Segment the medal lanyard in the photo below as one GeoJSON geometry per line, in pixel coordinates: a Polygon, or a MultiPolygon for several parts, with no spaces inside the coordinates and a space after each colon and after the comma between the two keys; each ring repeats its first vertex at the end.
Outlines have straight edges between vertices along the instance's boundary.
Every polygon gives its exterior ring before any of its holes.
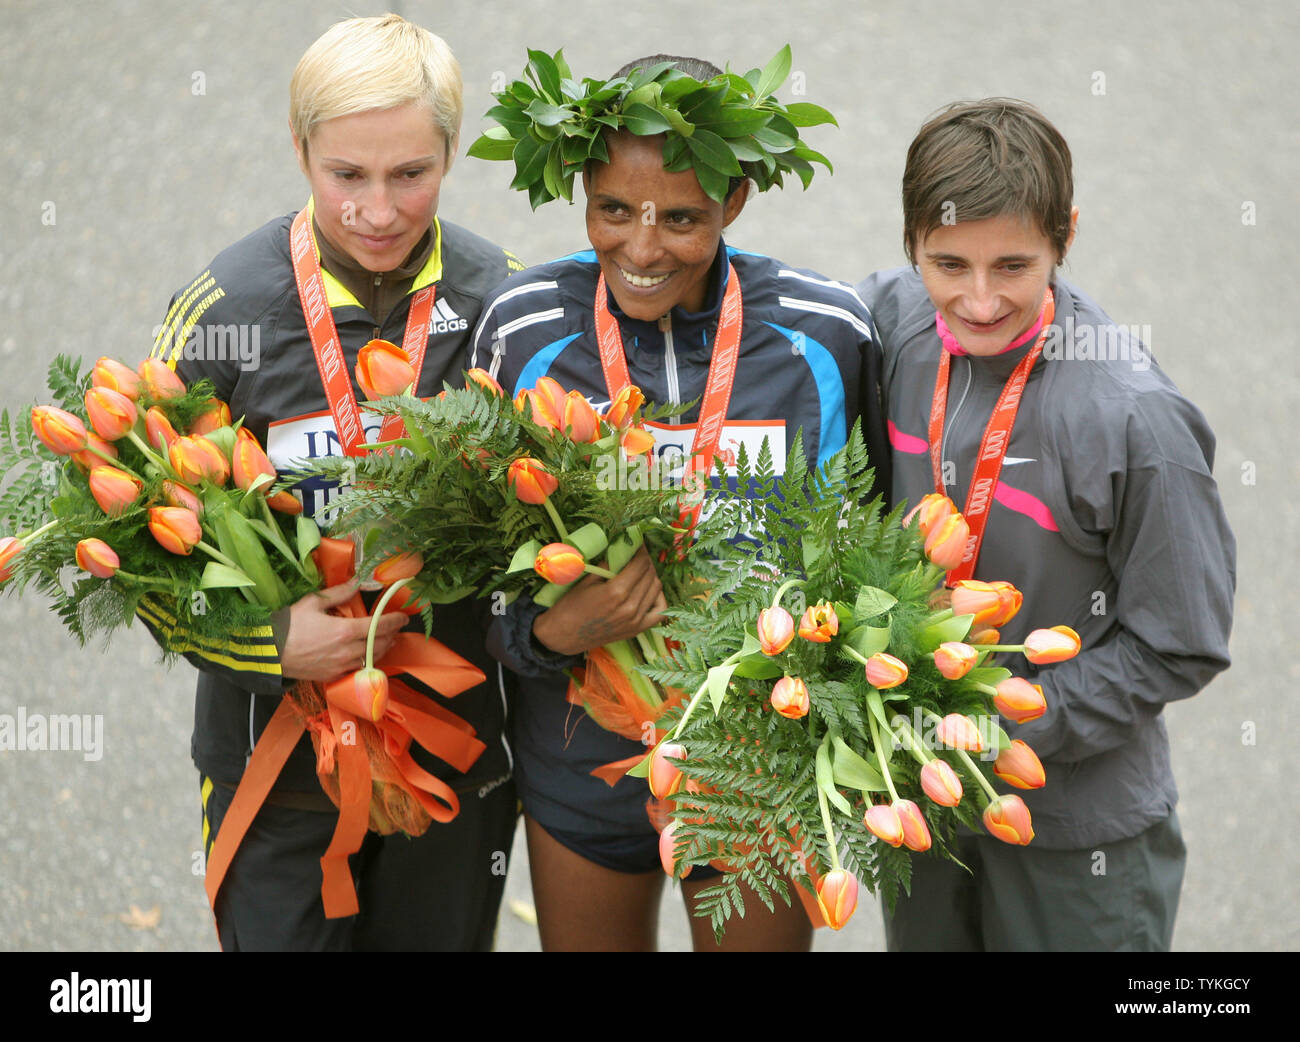
{"type": "MultiPolygon", "coordinates": [[[[999,476],[1028,376],[1041,352],[1054,314],[1054,301],[1050,286],[1045,294],[1040,320],[1042,328],[1033,346],[1006,381],[983,434],[963,514],[971,532],[961,563],[947,574],[947,586],[970,578],[975,568],[999,476]]],[[[942,477],[942,439],[946,413],[951,354],[941,349],[929,423],[930,454],[936,491],[941,495],[947,494],[942,477]]]]}
{"type": "MultiPolygon", "coordinates": [[[[290,237],[291,255],[298,293],[323,386],[344,452],[350,456],[363,455],[364,432],[357,401],[326,295],[321,269],[311,234],[309,208],[304,208],[294,218],[290,237]]],[[[412,299],[402,346],[414,369],[417,387],[422,369],[436,290],[435,284],[416,291],[412,299]]],[[[399,415],[385,417],[381,427],[379,440],[386,441],[405,436],[405,426],[399,415]]]]}
{"type": "MultiPolygon", "coordinates": [[[[734,267],[729,261],[726,286],[714,345],[691,453],[683,483],[690,490],[699,494],[693,505],[684,496],[680,519],[686,529],[693,529],[701,512],[703,486],[712,470],[726,415],[737,366],[743,313],[742,292],[734,267]]],[[[605,278],[602,272],[598,280],[595,301],[595,315],[599,354],[606,384],[611,401],[631,382],[619,326],[609,311],[605,278]]]]}

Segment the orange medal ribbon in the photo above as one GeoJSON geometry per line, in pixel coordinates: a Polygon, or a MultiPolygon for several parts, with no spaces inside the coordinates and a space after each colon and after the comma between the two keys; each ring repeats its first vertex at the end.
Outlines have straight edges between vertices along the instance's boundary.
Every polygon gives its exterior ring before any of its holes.
{"type": "MultiPolygon", "coordinates": [[[[1042,328],[1034,344],[1006,381],[983,434],[963,514],[970,531],[962,562],[947,574],[946,585],[951,586],[961,580],[971,578],[977,561],[994,494],[1028,376],[1041,352],[1054,316],[1054,300],[1050,286],[1046,292],[1040,317],[1042,328]]],[[[941,495],[948,495],[942,477],[942,438],[946,414],[950,364],[949,351],[941,350],[928,431],[932,468],[936,490],[941,495]]]]}

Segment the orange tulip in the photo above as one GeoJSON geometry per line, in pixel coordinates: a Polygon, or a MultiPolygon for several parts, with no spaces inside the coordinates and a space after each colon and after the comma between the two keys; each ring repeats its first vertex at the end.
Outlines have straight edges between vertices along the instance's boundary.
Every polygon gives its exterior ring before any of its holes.
{"type": "Polygon", "coordinates": [[[1011,746],[1000,753],[993,765],[993,773],[1003,781],[1015,787],[1023,789],[1035,789],[1045,785],[1045,773],[1041,762],[1032,749],[1022,740],[1017,739],[1012,741],[1011,746]]]}
{"type": "Polygon", "coordinates": [[[232,419],[229,407],[224,401],[214,398],[208,408],[195,419],[190,426],[189,434],[194,435],[206,434],[221,427],[231,425],[232,419]]]}
{"type": "Polygon", "coordinates": [[[644,395],[636,385],[627,385],[615,396],[604,417],[605,422],[614,428],[622,430],[632,425],[636,419],[636,414],[645,401],[644,395]]]}
{"type": "MultiPolygon", "coordinates": [[[[266,475],[273,480],[277,477],[277,473],[265,453],[252,437],[248,438],[237,438],[232,453],[232,475],[235,485],[242,490],[247,490],[259,476],[266,475]]],[[[260,489],[264,495],[270,484],[263,484],[260,489]]]]}
{"type": "Polygon", "coordinates": [[[1068,626],[1061,625],[1046,629],[1038,629],[1031,632],[1024,641],[1024,654],[1027,660],[1035,664],[1048,664],[1068,660],[1078,654],[1081,648],[1081,642],[1077,633],[1068,626]]]}
{"type": "Polygon", "coordinates": [[[119,456],[116,446],[104,440],[94,433],[87,431],[87,447],[72,454],[71,457],[80,470],[87,473],[96,466],[102,465],[103,457],[90,450],[95,448],[101,453],[115,459],[119,456]]]}
{"type": "Polygon", "coordinates": [[[180,478],[189,485],[198,485],[203,479],[219,486],[224,485],[230,475],[229,464],[224,454],[216,444],[201,436],[181,436],[171,447],[169,455],[172,466],[180,478]]]}
{"type": "Polygon", "coordinates": [[[1027,845],[1034,837],[1029,809],[1018,795],[1003,795],[993,799],[983,813],[983,824],[993,836],[1005,842],[1018,845],[1027,845]]]}
{"type": "Polygon", "coordinates": [[[897,799],[892,805],[900,821],[902,830],[902,841],[911,851],[924,852],[931,848],[932,842],[930,831],[921,810],[915,802],[905,799],[897,799]]]}
{"type": "Polygon", "coordinates": [[[100,465],[91,469],[88,479],[89,487],[93,497],[102,510],[110,517],[117,517],[138,499],[142,486],[139,480],[119,469],[109,465],[100,465]]]}
{"type": "Polygon", "coordinates": [[[957,806],[963,796],[963,787],[956,773],[946,761],[937,758],[925,763],[920,772],[920,781],[925,794],[934,802],[942,806],[957,806]]]}
{"type": "Polygon", "coordinates": [[[78,567],[97,577],[106,579],[114,575],[120,566],[120,560],[115,551],[101,540],[92,538],[79,541],[75,551],[75,559],[78,567]]]}
{"type": "Polygon", "coordinates": [[[124,437],[134,426],[137,416],[137,408],[134,401],[127,396],[109,388],[92,387],[85,393],[84,404],[93,430],[104,440],[112,442],[124,437]]]}
{"type": "Polygon", "coordinates": [[[838,618],[831,603],[822,603],[808,607],[801,619],[797,632],[800,637],[815,643],[828,643],[838,632],[838,618]]]}
{"type": "Polygon", "coordinates": [[[156,541],[166,550],[174,554],[185,556],[189,555],[194,547],[202,538],[202,531],[197,517],[192,511],[178,507],[151,507],[149,513],[148,526],[156,541]]]}
{"type": "Polygon", "coordinates": [[[145,416],[146,433],[149,444],[160,452],[168,453],[179,437],[175,429],[163,411],[155,405],[147,410],[145,416]]]}
{"type": "Polygon", "coordinates": [[[674,819],[669,822],[660,833],[659,844],[659,853],[662,867],[665,873],[671,877],[686,878],[693,869],[691,865],[680,866],[675,856],[676,834],[680,826],[680,822],[674,819]]]}
{"type": "Polygon", "coordinates": [[[908,524],[916,517],[922,537],[927,539],[932,530],[948,516],[957,512],[955,504],[949,497],[935,493],[925,495],[913,510],[908,513],[904,519],[904,525],[908,524]]]}
{"type": "Polygon", "coordinates": [[[100,357],[92,370],[92,386],[108,388],[123,394],[134,401],[138,399],[140,392],[140,377],[136,372],[120,362],[107,357],[100,357]]]}
{"type": "Polygon", "coordinates": [[[282,490],[267,497],[267,503],[273,509],[279,512],[293,516],[303,513],[303,504],[295,495],[287,490],[282,490]]]}
{"type": "Polygon", "coordinates": [[[807,715],[810,710],[810,699],[805,683],[799,678],[786,675],[775,684],[770,697],[771,705],[776,712],[789,719],[800,719],[807,715]]]}
{"type": "Polygon", "coordinates": [[[466,388],[470,389],[471,385],[475,385],[499,395],[505,396],[504,388],[485,370],[481,368],[474,368],[467,371],[466,376],[466,388]]]}
{"type": "Polygon", "coordinates": [[[533,389],[535,394],[545,403],[548,413],[553,416],[559,421],[563,417],[567,394],[563,387],[553,378],[544,376],[538,379],[533,389]]]}
{"type": "Polygon", "coordinates": [[[537,574],[548,582],[560,585],[569,585],[584,574],[586,563],[584,557],[576,548],[564,543],[555,542],[546,545],[539,552],[535,560],[534,568],[537,574]]]}
{"type": "Polygon", "coordinates": [[[903,843],[904,829],[897,810],[890,804],[871,804],[864,815],[864,825],[876,836],[893,847],[898,847],[903,843]]]}
{"type": "Polygon", "coordinates": [[[960,580],[952,587],[951,604],[954,615],[973,615],[972,626],[976,627],[986,624],[990,626],[1000,625],[991,621],[998,618],[1003,609],[1003,600],[997,588],[989,583],[978,580],[960,580]]]}
{"type": "Polygon", "coordinates": [[[170,366],[158,359],[145,359],[137,369],[140,379],[140,393],[153,402],[166,400],[184,395],[186,391],[185,385],[170,366]]]}
{"type": "Polygon", "coordinates": [[[591,443],[597,440],[599,433],[599,419],[594,409],[584,396],[578,390],[571,390],[565,398],[560,426],[575,443],[591,443]]]}
{"type": "Polygon", "coordinates": [[[0,537],[0,585],[2,585],[12,577],[12,571],[10,567],[13,561],[23,549],[25,544],[18,538],[12,536],[0,537]]]}
{"type": "Polygon", "coordinates": [[[31,417],[34,433],[45,446],[58,455],[65,456],[84,449],[87,443],[87,432],[83,423],[78,417],[64,410],[51,406],[39,406],[32,409],[31,417]]]}
{"type": "Polygon", "coordinates": [[[641,427],[631,427],[622,434],[620,442],[621,446],[628,456],[636,456],[650,454],[656,446],[655,436],[649,431],[641,427]]]}
{"type": "Polygon", "coordinates": [[[818,907],[827,926],[834,930],[839,930],[847,923],[855,912],[858,895],[858,880],[854,875],[842,869],[834,869],[819,880],[816,890],[818,907]]]}
{"type": "Polygon", "coordinates": [[[942,522],[933,527],[926,538],[924,549],[930,561],[935,565],[945,570],[950,570],[960,565],[965,555],[970,535],[969,525],[960,513],[953,513],[944,518],[942,522]]]}
{"type": "Polygon", "coordinates": [[[357,382],[368,400],[407,393],[415,384],[416,374],[405,351],[400,347],[386,340],[373,339],[359,350],[355,371],[357,382]]]}
{"type": "Polygon", "coordinates": [[[521,457],[513,462],[508,469],[507,476],[508,485],[512,488],[520,501],[535,505],[543,504],[558,488],[558,480],[538,461],[530,457],[521,457]]]}
{"type": "Polygon", "coordinates": [[[999,598],[999,611],[995,616],[985,621],[991,627],[999,628],[1003,626],[1018,613],[1023,601],[1023,595],[1013,584],[1004,580],[994,580],[988,584],[997,591],[999,598]]]}
{"type": "Polygon", "coordinates": [[[380,720],[383,716],[387,707],[389,696],[387,675],[381,669],[372,668],[359,670],[353,674],[353,694],[356,704],[355,713],[373,722],[380,720]]]}
{"type": "Polygon", "coordinates": [[[994,704],[1003,717],[1017,723],[1024,723],[1041,717],[1046,711],[1047,707],[1041,686],[1032,684],[1024,678],[1013,676],[1003,680],[996,685],[994,704]]]}
{"type": "Polygon", "coordinates": [[[388,557],[373,569],[373,579],[385,587],[400,580],[417,576],[423,568],[424,564],[422,556],[415,552],[405,552],[388,557]]]}
{"type": "Polygon", "coordinates": [[[909,673],[906,663],[891,655],[882,652],[871,655],[865,666],[865,673],[867,682],[877,689],[887,689],[897,687],[907,680],[909,673]]]}
{"type": "Polygon", "coordinates": [[[679,743],[664,742],[659,744],[651,754],[648,778],[649,786],[653,796],[658,799],[669,799],[677,793],[683,782],[683,775],[679,767],[670,761],[686,759],[686,749],[679,743]]]}
{"type": "Polygon", "coordinates": [[[965,715],[953,713],[943,717],[936,729],[935,736],[942,745],[949,748],[978,752],[983,751],[984,745],[975,723],[965,715]]]}
{"type": "Polygon", "coordinates": [[[557,412],[553,409],[549,399],[541,394],[535,389],[524,389],[519,392],[515,399],[516,409],[522,414],[529,417],[533,423],[551,430],[561,430],[562,411],[557,412]]]}
{"type": "Polygon", "coordinates": [[[995,645],[1001,643],[1001,636],[999,630],[995,628],[986,628],[972,632],[968,638],[968,642],[972,645],[995,645]]]}
{"type": "Polygon", "coordinates": [[[189,510],[199,517],[203,515],[203,503],[193,491],[181,483],[169,480],[165,480],[162,484],[162,491],[165,502],[170,506],[183,508],[189,510]]]}
{"type": "Polygon", "coordinates": [[[787,610],[778,606],[760,611],[757,620],[757,634],[763,653],[770,656],[780,654],[790,644],[795,634],[794,620],[787,610]]]}
{"type": "Polygon", "coordinates": [[[980,654],[976,649],[965,643],[953,641],[942,643],[933,655],[936,666],[944,677],[951,680],[957,680],[964,676],[975,666],[980,654]]]}

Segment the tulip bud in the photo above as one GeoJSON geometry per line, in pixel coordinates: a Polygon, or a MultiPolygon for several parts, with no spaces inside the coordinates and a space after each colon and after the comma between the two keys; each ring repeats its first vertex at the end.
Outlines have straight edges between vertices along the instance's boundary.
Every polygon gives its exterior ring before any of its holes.
{"type": "Polygon", "coordinates": [[[876,836],[893,847],[899,847],[904,841],[904,828],[898,812],[893,805],[885,804],[872,804],[868,808],[864,817],[864,825],[876,836]]]}
{"type": "Polygon", "coordinates": [[[963,787],[956,773],[946,761],[936,758],[927,762],[920,771],[920,780],[924,792],[934,802],[942,806],[953,807],[960,803],[963,793],[963,787]]]}
{"type": "Polygon", "coordinates": [[[91,469],[88,479],[89,487],[93,497],[102,510],[110,517],[117,517],[136,501],[143,485],[138,479],[115,467],[108,465],[100,465],[91,469]]]}
{"type": "Polygon", "coordinates": [[[0,537],[0,585],[2,585],[12,577],[12,572],[10,565],[26,545],[18,538],[11,536],[0,537]]]}
{"type": "Polygon", "coordinates": [[[683,783],[683,774],[671,760],[685,760],[687,755],[684,746],[679,743],[664,742],[659,744],[651,753],[648,778],[649,786],[653,796],[658,799],[668,799],[675,795],[683,783]]]}
{"type": "Polygon", "coordinates": [[[75,558],[78,567],[99,578],[111,578],[120,566],[120,560],[117,554],[102,540],[92,538],[79,541],[76,547],[75,558]]]}
{"type": "Polygon", "coordinates": [[[776,712],[789,719],[800,719],[807,715],[810,709],[810,699],[805,683],[799,678],[786,675],[775,684],[770,697],[771,705],[776,712]]]}
{"type": "Polygon", "coordinates": [[[168,453],[173,445],[180,437],[165,414],[159,407],[155,406],[147,410],[145,416],[146,433],[149,444],[160,452],[168,453]]]}
{"type": "Polygon", "coordinates": [[[932,838],[925,819],[916,803],[906,799],[897,799],[892,805],[900,821],[902,830],[902,841],[911,851],[924,852],[931,848],[932,838]]]}
{"type": "Polygon", "coordinates": [[[968,638],[968,642],[973,646],[986,645],[996,645],[1001,643],[1001,636],[999,630],[994,628],[986,628],[972,632],[968,638]]]}
{"type": "Polygon", "coordinates": [[[72,454],[71,458],[82,472],[87,473],[96,466],[102,465],[103,457],[92,450],[96,450],[111,458],[116,459],[120,456],[115,445],[105,441],[93,432],[87,432],[87,447],[72,454]]]}
{"type": "Polygon", "coordinates": [[[538,379],[534,387],[534,391],[545,403],[549,413],[558,419],[563,416],[566,399],[566,391],[554,378],[544,376],[538,379]]]}
{"type": "Polygon", "coordinates": [[[854,875],[842,869],[834,869],[819,880],[816,891],[818,907],[827,925],[834,930],[839,930],[847,923],[855,912],[858,895],[858,880],[854,875]]]}
{"type": "Polygon", "coordinates": [[[355,371],[357,381],[367,399],[373,400],[388,396],[400,395],[409,392],[416,381],[416,374],[405,351],[397,345],[385,340],[373,339],[361,348],[358,355],[355,371]]]}
{"type": "Polygon", "coordinates": [[[996,685],[994,704],[1000,714],[1015,723],[1024,723],[1041,717],[1046,711],[1046,702],[1040,686],[1032,684],[1024,678],[1013,676],[1003,680],[996,685]]]}
{"type": "Polygon", "coordinates": [[[1011,844],[1026,845],[1034,838],[1030,813],[1022,799],[1015,795],[1002,795],[991,801],[982,816],[984,825],[995,838],[1011,844]]]}
{"type": "Polygon", "coordinates": [[[937,740],[946,747],[961,750],[979,752],[983,751],[984,745],[975,723],[965,715],[953,713],[944,717],[937,726],[935,734],[937,740]]]}
{"type": "Polygon", "coordinates": [[[169,457],[173,468],[183,481],[191,485],[197,485],[204,479],[218,486],[224,485],[230,474],[228,461],[222,452],[213,442],[202,436],[182,436],[171,446],[169,457]]]}
{"type": "Polygon", "coordinates": [[[1003,607],[1003,601],[997,588],[990,584],[979,580],[960,580],[952,587],[951,606],[955,615],[973,615],[972,626],[995,625],[992,621],[998,617],[1003,607]]]}
{"type": "Polygon", "coordinates": [[[108,388],[117,391],[134,401],[138,399],[140,392],[140,377],[136,372],[120,362],[107,357],[100,357],[92,370],[92,386],[108,388]]]}
{"type": "Polygon", "coordinates": [[[838,632],[838,618],[831,603],[822,603],[808,607],[799,624],[798,635],[807,640],[818,643],[828,643],[838,632]]]}
{"type": "Polygon", "coordinates": [[[519,392],[515,399],[516,409],[522,414],[529,417],[533,423],[551,430],[560,430],[562,421],[562,410],[558,412],[554,410],[549,399],[541,394],[535,389],[524,389],[519,392]]]}
{"type": "Polygon", "coordinates": [[[415,552],[406,552],[388,557],[375,567],[372,574],[375,581],[384,586],[388,586],[397,581],[417,576],[424,567],[423,556],[415,552]]]}
{"type": "Polygon", "coordinates": [[[224,401],[214,398],[208,408],[191,423],[189,433],[193,435],[203,435],[222,427],[231,425],[232,419],[229,407],[224,401]]]}
{"type": "Polygon", "coordinates": [[[757,633],[763,653],[770,656],[774,656],[783,652],[793,639],[795,631],[793,618],[785,609],[778,606],[759,611],[757,623],[757,633]]]}
{"type": "Polygon", "coordinates": [[[282,490],[267,497],[267,502],[270,507],[278,512],[293,516],[303,513],[303,504],[295,495],[287,490],[282,490]]]}
{"type": "Polygon", "coordinates": [[[637,412],[646,400],[639,388],[633,385],[627,385],[620,390],[613,400],[604,417],[605,421],[613,428],[621,430],[630,426],[635,422],[637,412]]]}
{"type": "Polygon", "coordinates": [[[1081,648],[1081,642],[1077,633],[1069,627],[1061,625],[1047,629],[1038,629],[1031,632],[1024,641],[1024,656],[1032,663],[1042,665],[1068,660],[1078,654],[1081,648]]]}
{"type": "Polygon", "coordinates": [[[466,388],[470,389],[474,385],[498,395],[504,396],[504,390],[498,382],[485,370],[481,368],[472,368],[466,372],[466,388]]]}
{"type": "Polygon", "coordinates": [[[565,398],[562,412],[561,427],[575,443],[591,443],[596,441],[599,435],[599,419],[594,409],[584,396],[578,390],[571,390],[565,398]]]}
{"type": "MultiPolygon", "coordinates": [[[[261,476],[268,476],[273,482],[277,474],[268,457],[253,438],[237,438],[232,454],[232,475],[235,486],[246,491],[261,476]]],[[[260,486],[263,495],[271,483],[267,482],[260,486]]]]}
{"type": "Polygon", "coordinates": [[[174,554],[185,556],[189,555],[194,547],[202,538],[202,530],[197,517],[192,511],[178,507],[152,507],[149,511],[149,519],[148,526],[156,541],[166,550],[174,554]]]}
{"type": "Polygon", "coordinates": [[[693,867],[688,864],[683,866],[679,865],[675,856],[676,834],[680,826],[680,822],[674,819],[667,824],[661,832],[659,839],[659,855],[664,872],[671,877],[684,878],[688,877],[693,867]]]}
{"type": "Polygon", "coordinates": [[[88,417],[96,434],[106,441],[112,442],[124,437],[134,426],[137,416],[137,408],[134,401],[125,395],[109,388],[91,386],[85,394],[84,402],[88,417]]]}
{"type": "Polygon", "coordinates": [[[153,402],[166,400],[184,395],[186,391],[185,385],[170,366],[158,359],[145,359],[138,368],[141,395],[153,402]]]}
{"type": "Polygon", "coordinates": [[[887,689],[899,686],[907,680],[909,673],[906,663],[891,655],[882,652],[871,655],[865,666],[865,673],[868,683],[878,689],[887,689]]]}
{"type": "Polygon", "coordinates": [[[903,523],[905,527],[913,518],[917,519],[919,529],[923,538],[928,538],[933,528],[948,516],[957,512],[955,505],[949,497],[936,493],[930,493],[923,497],[917,505],[905,516],[903,523]]]}
{"type": "Polygon", "coordinates": [[[930,561],[936,566],[945,570],[951,570],[961,564],[965,555],[970,536],[969,525],[960,513],[955,513],[948,516],[931,530],[926,539],[924,549],[930,561]]]}
{"type": "Polygon", "coordinates": [[[169,480],[165,480],[162,484],[163,497],[168,505],[188,509],[198,517],[202,517],[204,510],[202,502],[194,492],[181,483],[169,480]]]}
{"type": "Polygon", "coordinates": [[[1017,739],[1012,741],[1009,748],[1002,750],[993,765],[993,773],[1004,782],[1021,789],[1035,789],[1045,785],[1045,773],[1041,762],[1032,749],[1022,740],[1017,739]]]}
{"type": "Polygon", "coordinates": [[[651,454],[656,445],[654,434],[644,428],[633,426],[623,432],[620,441],[621,446],[627,455],[631,457],[651,454]]]}
{"type": "Polygon", "coordinates": [[[87,433],[83,422],[76,416],[64,410],[51,406],[39,406],[32,409],[31,416],[33,431],[41,442],[55,454],[65,456],[84,449],[87,443],[87,433]]]}
{"type": "Polygon", "coordinates": [[[530,457],[521,457],[510,464],[507,474],[508,486],[513,488],[517,497],[521,502],[537,505],[543,504],[558,488],[558,481],[546,468],[542,463],[530,457]]]}
{"type": "Polygon", "coordinates": [[[1019,590],[1009,582],[1004,580],[996,580],[989,583],[992,588],[997,591],[999,599],[999,610],[993,618],[986,620],[987,624],[992,627],[1002,627],[1018,613],[1023,601],[1023,596],[1019,590]]]}
{"type": "Polygon", "coordinates": [[[556,542],[544,546],[537,555],[534,566],[535,572],[548,582],[563,586],[574,582],[584,574],[586,562],[580,551],[567,544],[556,542]]]}
{"type": "Polygon", "coordinates": [[[976,649],[965,643],[953,641],[942,643],[933,655],[936,666],[942,675],[949,680],[957,680],[964,676],[975,666],[980,654],[976,649]]]}
{"type": "Polygon", "coordinates": [[[388,705],[389,695],[387,675],[379,668],[359,669],[353,676],[352,692],[355,699],[356,707],[353,711],[360,716],[373,722],[380,720],[383,716],[388,705]]]}

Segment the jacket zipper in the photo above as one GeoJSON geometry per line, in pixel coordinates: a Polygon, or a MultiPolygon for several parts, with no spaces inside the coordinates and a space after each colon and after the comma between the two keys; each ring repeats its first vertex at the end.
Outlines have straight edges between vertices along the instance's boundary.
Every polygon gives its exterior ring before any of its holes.
{"type": "MultiPolygon", "coordinates": [[[[956,420],[969,393],[973,379],[973,369],[968,359],[964,359],[967,378],[966,384],[955,408],[950,415],[945,418],[943,438],[940,457],[940,480],[944,477],[943,470],[948,460],[947,447],[956,420]]],[[[958,485],[955,460],[953,461],[953,489],[958,485]]],[[[945,494],[948,494],[948,484],[944,482],[945,494]]]]}
{"type": "MultiPolygon", "coordinates": [[[[665,367],[668,397],[670,401],[676,404],[680,403],[680,390],[675,358],[674,344],[672,331],[671,314],[667,314],[659,320],[659,326],[664,335],[665,353],[665,367]]],[[[681,424],[681,414],[670,416],[670,421],[674,424],[681,424]]]]}
{"type": "MultiPolygon", "coordinates": [[[[372,297],[370,312],[372,316],[376,313],[375,306],[378,302],[378,291],[382,283],[383,273],[375,273],[373,286],[375,291],[372,297]]],[[[381,330],[379,325],[375,325],[372,339],[381,339],[381,330]]]]}

